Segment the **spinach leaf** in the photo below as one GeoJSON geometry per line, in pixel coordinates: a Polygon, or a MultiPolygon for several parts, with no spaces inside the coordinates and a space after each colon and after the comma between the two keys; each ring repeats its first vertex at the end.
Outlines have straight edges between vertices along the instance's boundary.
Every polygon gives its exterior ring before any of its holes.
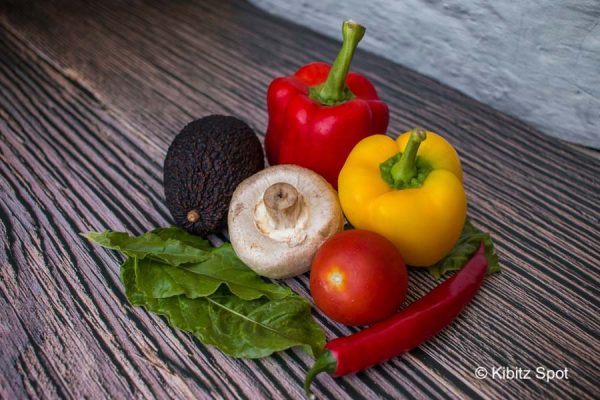
{"type": "Polygon", "coordinates": [[[460,270],[478,249],[482,240],[484,243],[485,253],[488,263],[488,274],[499,272],[500,268],[498,257],[495,251],[494,244],[489,233],[483,232],[476,228],[467,218],[460,237],[452,251],[442,260],[428,268],[429,272],[437,279],[449,272],[460,270]]]}
{"type": "Polygon", "coordinates": [[[130,303],[166,317],[170,325],[193,334],[203,343],[215,346],[227,354],[236,357],[257,358],[266,356],[276,351],[298,346],[314,356],[321,351],[325,343],[325,334],[312,317],[310,304],[288,288],[272,283],[265,282],[255,273],[239,260],[229,243],[215,249],[204,240],[175,227],[157,229],[137,237],[132,237],[125,233],[108,231],[101,233],[91,232],[82,236],[105,247],[122,251],[128,257],[121,267],[121,278],[130,303]]]}
{"type": "Polygon", "coordinates": [[[209,257],[212,248],[208,242],[202,238],[191,235],[181,229],[174,227],[160,228],[137,237],[132,237],[124,232],[104,231],[106,232],[89,232],[81,235],[91,241],[106,248],[120,251],[128,256],[142,259],[149,257],[175,266],[186,263],[203,261],[209,257]]]}
{"type": "Polygon", "coordinates": [[[263,297],[252,300],[245,300],[233,295],[226,289],[221,289],[208,296],[191,298],[186,295],[177,295],[160,298],[150,297],[136,285],[142,275],[146,280],[146,264],[153,261],[130,258],[121,266],[121,277],[126,289],[127,296],[132,305],[142,306],[148,310],[166,317],[170,325],[193,334],[204,344],[213,345],[232,357],[257,358],[268,356],[274,352],[293,347],[300,346],[313,357],[321,351],[325,343],[325,334],[312,318],[310,304],[303,298],[291,293],[286,297],[274,300],[263,297]]]}
{"type": "Polygon", "coordinates": [[[252,300],[264,296],[273,300],[290,296],[292,292],[289,288],[271,283],[264,282],[260,277],[238,259],[230,244],[225,244],[213,250],[209,258],[203,262],[173,266],[150,259],[139,260],[136,272],[136,285],[140,291],[150,298],[164,298],[184,294],[190,298],[203,297],[213,294],[223,284],[227,286],[231,293],[244,300],[252,300]]]}
{"type": "Polygon", "coordinates": [[[157,228],[150,232],[157,235],[162,239],[166,241],[170,239],[179,241],[189,246],[209,251],[213,248],[209,242],[203,238],[199,236],[191,234],[184,230],[176,226],[171,226],[167,227],[157,228]]]}
{"type": "Polygon", "coordinates": [[[127,255],[144,261],[142,274],[138,274],[136,285],[150,297],[163,298],[181,294],[194,298],[212,294],[223,284],[227,286],[233,294],[245,300],[250,300],[265,296],[270,299],[278,299],[292,295],[291,290],[283,286],[265,282],[239,259],[230,244],[226,243],[217,248],[213,248],[204,240],[188,233],[176,227],[158,229],[136,237],[130,237],[127,233],[107,231],[103,233],[90,232],[82,236],[104,247],[121,251],[127,255]]]}

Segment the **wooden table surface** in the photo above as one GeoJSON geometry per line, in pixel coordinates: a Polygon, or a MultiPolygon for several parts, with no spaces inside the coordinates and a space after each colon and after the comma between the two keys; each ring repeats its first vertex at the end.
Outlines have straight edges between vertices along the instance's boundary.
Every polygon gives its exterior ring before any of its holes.
{"type": "MultiPolygon", "coordinates": [[[[332,60],[339,44],[238,1],[182,1],[26,2],[0,1],[0,398],[302,398],[301,382],[312,360],[301,351],[286,351],[258,361],[233,359],[168,326],[164,320],[128,304],[117,274],[121,257],[85,242],[77,232],[110,228],[138,234],[172,221],[163,202],[161,165],[170,141],[185,123],[212,112],[236,115],[262,133],[266,128],[265,91],[270,80],[313,60],[332,60]]],[[[493,233],[504,271],[488,278],[478,296],[451,327],[410,353],[357,375],[338,379],[321,376],[313,387],[320,397],[341,399],[380,398],[598,398],[600,394],[599,286],[600,276],[600,163],[597,153],[579,149],[548,137],[445,86],[360,49],[352,68],[369,75],[392,111],[389,134],[393,135],[419,124],[443,134],[457,147],[463,161],[470,216],[478,226],[493,233]],[[475,379],[476,367],[492,367],[568,369],[568,381],[475,379]]],[[[413,301],[436,284],[426,272],[411,270],[409,296],[413,301]]],[[[331,338],[355,331],[314,313],[331,338]]],[[[307,297],[307,276],[284,282],[307,297]]]]}

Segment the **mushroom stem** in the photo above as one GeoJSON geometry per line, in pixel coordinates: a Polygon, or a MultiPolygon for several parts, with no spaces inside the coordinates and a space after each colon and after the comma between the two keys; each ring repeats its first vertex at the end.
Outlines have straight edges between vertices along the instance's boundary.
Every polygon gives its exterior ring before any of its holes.
{"type": "Polygon", "coordinates": [[[272,221],[273,225],[276,229],[294,228],[301,214],[304,203],[302,196],[295,187],[287,183],[282,182],[274,184],[267,188],[263,195],[263,199],[267,213],[272,221]]]}

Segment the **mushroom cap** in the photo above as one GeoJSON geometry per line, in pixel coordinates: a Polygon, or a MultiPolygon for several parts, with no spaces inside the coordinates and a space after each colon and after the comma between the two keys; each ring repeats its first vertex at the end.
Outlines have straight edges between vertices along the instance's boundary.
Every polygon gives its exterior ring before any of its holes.
{"type": "Polygon", "coordinates": [[[335,234],[343,230],[344,219],[337,193],[327,181],[316,173],[308,169],[294,165],[279,165],[267,168],[246,179],[238,186],[233,194],[228,213],[228,228],[230,241],[240,259],[260,275],[271,278],[287,278],[299,275],[309,270],[314,256],[322,243],[335,234]],[[263,197],[266,190],[276,183],[286,183],[295,187],[304,203],[296,228],[265,232],[265,217],[263,197]]]}

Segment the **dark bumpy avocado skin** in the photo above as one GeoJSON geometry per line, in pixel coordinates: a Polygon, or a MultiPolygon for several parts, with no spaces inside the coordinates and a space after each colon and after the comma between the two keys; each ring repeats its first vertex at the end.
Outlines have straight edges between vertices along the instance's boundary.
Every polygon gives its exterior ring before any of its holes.
{"type": "Polygon", "coordinates": [[[261,144],[254,132],[246,123],[234,117],[218,115],[211,115],[191,122],[176,136],[168,150],[164,165],[164,186],[166,203],[176,223],[189,232],[203,236],[217,231],[226,224],[228,207],[234,190],[243,180],[264,168],[264,156],[261,144]],[[198,220],[194,223],[188,220],[188,213],[193,210],[197,211],[198,220]]]}

